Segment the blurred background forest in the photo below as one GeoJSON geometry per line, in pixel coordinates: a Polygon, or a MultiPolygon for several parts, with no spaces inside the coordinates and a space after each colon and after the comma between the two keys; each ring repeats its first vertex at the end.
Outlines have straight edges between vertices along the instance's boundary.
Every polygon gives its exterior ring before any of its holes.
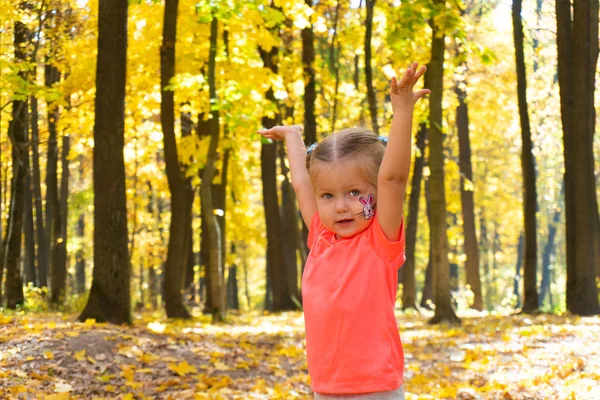
{"type": "Polygon", "coordinates": [[[416,108],[414,159],[406,201],[407,261],[399,275],[398,307],[419,307],[456,310],[511,310],[598,313],[597,278],[600,274],[600,225],[597,202],[600,140],[595,131],[594,92],[598,46],[598,2],[576,2],[574,14],[569,1],[399,0],[314,1],[310,0],[247,1],[131,0],[0,0],[0,191],[2,246],[0,275],[2,304],[9,308],[46,309],[47,304],[83,311],[81,318],[127,323],[131,310],[165,310],[169,317],[187,318],[195,304],[219,321],[231,310],[289,310],[301,308],[301,275],[307,253],[305,228],[295,206],[283,145],[261,141],[255,131],[276,124],[303,124],[308,145],[337,130],[359,124],[386,136],[392,116],[388,95],[390,79],[416,61],[429,67],[424,83],[433,93],[416,108]],[[430,216],[445,215],[446,244],[436,248],[430,238],[430,216]],[[444,284],[434,284],[434,277],[449,277],[444,284]]]}

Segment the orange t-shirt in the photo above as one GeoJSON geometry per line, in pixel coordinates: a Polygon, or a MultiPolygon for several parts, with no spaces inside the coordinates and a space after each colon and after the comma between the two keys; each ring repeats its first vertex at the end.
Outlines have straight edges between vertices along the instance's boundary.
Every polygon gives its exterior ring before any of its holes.
{"type": "Polygon", "coordinates": [[[306,334],[306,342],[308,366],[313,391],[321,393],[362,393],[395,390],[403,384],[404,355],[394,312],[397,289],[397,271],[405,261],[405,245],[404,228],[402,222],[400,238],[397,242],[389,242],[375,216],[367,229],[352,237],[336,239],[335,234],[324,228],[317,212],[312,220],[307,241],[310,252],[302,278],[302,293],[306,334]]]}

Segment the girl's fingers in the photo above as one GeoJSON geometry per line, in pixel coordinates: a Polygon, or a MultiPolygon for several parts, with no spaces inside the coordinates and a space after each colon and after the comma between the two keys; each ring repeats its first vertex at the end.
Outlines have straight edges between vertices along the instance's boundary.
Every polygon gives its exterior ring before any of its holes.
{"type": "Polygon", "coordinates": [[[400,89],[402,89],[406,87],[412,79],[413,74],[413,70],[412,69],[408,69],[403,76],[399,84],[400,89]]]}
{"type": "Polygon", "coordinates": [[[419,90],[414,93],[415,97],[417,100],[428,94],[429,94],[432,92],[428,89],[422,89],[420,90],[419,90]]]}
{"type": "Polygon", "coordinates": [[[394,76],[393,78],[392,76],[391,87],[390,91],[391,89],[392,94],[396,94],[398,91],[398,85],[397,78],[394,76]]]}
{"type": "Polygon", "coordinates": [[[426,71],[426,67],[424,66],[422,66],[415,74],[413,80],[413,85],[421,78],[426,71]]]}

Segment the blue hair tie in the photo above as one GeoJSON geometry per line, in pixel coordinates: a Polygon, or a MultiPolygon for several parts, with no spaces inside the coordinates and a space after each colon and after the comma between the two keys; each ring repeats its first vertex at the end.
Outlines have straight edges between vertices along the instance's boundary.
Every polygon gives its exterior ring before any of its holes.
{"type": "Polygon", "coordinates": [[[388,142],[388,137],[384,136],[380,136],[378,137],[380,141],[385,145],[383,146],[387,146],[388,142]]]}
{"type": "Polygon", "coordinates": [[[310,155],[314,150],[317,146],[318,143],[316,142],[314,143],[307,148],[307,154],[310,155]]]}

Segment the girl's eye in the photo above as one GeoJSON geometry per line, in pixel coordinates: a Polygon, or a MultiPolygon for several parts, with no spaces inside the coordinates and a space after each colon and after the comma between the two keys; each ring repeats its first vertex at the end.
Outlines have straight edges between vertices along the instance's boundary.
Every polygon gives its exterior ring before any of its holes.
{"type": "Polygon", "coordinates": [[[326,199],[330,199],[334,196],[330,193],[326,193],[322,195],[324,196],[323,197],[326,199]]]}
{"type": "Polygon", "coordinates": [[[350,192],[352,196],[358,196],[360,193],[360,191],[358,190],[353,190],[350,192]]]}

